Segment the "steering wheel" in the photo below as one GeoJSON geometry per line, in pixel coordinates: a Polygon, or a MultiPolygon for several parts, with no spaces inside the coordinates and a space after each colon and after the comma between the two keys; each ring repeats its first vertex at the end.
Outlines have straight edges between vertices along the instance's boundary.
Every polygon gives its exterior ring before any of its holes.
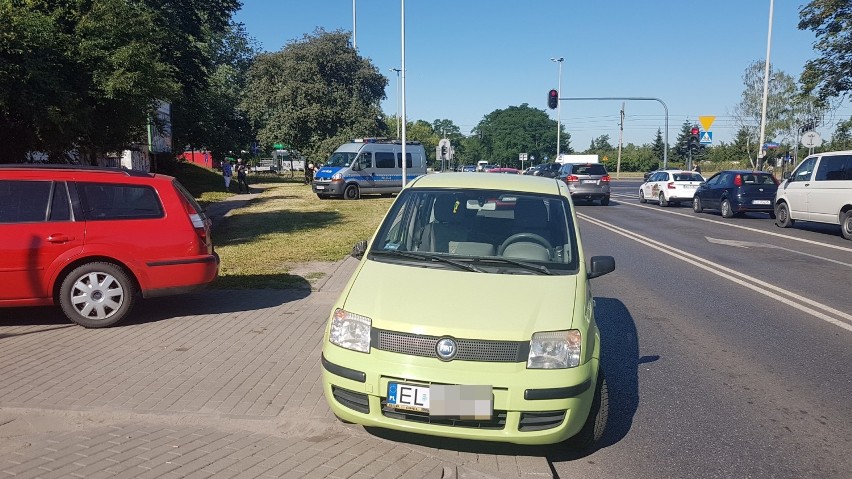
{"type": "Polygon", "coordinates": [[[505,249],[510,245],[519,242],[534,242],[546,248],[550,252],[553,248],[549,241],[542,236],[532,233],[517,233],[507,238],[499,247],[497,253],[498,256],[503,254],[505,249]]]}

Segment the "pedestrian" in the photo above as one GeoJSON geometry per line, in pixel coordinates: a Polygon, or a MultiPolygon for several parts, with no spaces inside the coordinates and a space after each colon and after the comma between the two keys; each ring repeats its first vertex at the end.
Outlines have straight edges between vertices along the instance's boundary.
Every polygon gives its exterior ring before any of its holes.
{"type": "Polygon", "coordinates": [[[233,171],[232,166],[228,160],[229,159],[225,159],[222,163],[222,169],[225,186],[226,191],[229,191],[229,187],[232,177],[233,171]]]}
{"type": "Polygon", "coordinates": [[[701,168],[700,166],[697,162],[694,164],[693,171],[699,174],[701,174],[701,168]]]}
{"type": "Polygon", "coordinates": [[[247,182],[247,169],[245,164],[242,159],[243,158],[238,158],[236,167],[238,183],[238,192],[242,193],[245,187],[245,193],[250,193],[249,186],[247,182]]]}
{"type": "Polygon", "coordinates": [[[313,162],[309,162],[307,166],[305,168],[305,185],[310,184],[313,182],[314,174],[314,164],[313,162]]]}

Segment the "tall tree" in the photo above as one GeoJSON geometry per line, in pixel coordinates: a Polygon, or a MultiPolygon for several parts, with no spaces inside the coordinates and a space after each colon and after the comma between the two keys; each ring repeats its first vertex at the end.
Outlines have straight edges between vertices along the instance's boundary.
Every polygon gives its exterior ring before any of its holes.
{"type": "MultiPolygon", "coordinates": [[[[653,154],[654,158],[658,161],[659,164],[662,164],[665,157],[664,155],[666,146],[663,138],[661,129],[658,128],[655,137],[654,141],[651,147],[653,154]]],[[[650,165],[649,169],[655,169],[659,166],[650,165]]]]}
{"type": "MultiPolygon", "coordinates": [[[[550,119],[544,110],[536,109],[525,103],[518,106],[511,106],[505,109],[498,109],[486,115],[473,130],[474,134],[479,136],[483,147],[482,152],[487,156],[482,159],[493,163],[511,167],[520,167],[519,153],[527,153],[529,157],[541,159],[546,156],[555,159],[556,147],[556,122],[550,119]]],[[[571,152],[569,134],[563,132],[561,150],[565,153],[571,152]]]]}
{"type": "Polygon", "coordinates": [[[384,136],[388,129],[380,106],[388,81],[368,59],[360,56],[350,43],[351,35],[341,30],[330,32],[318,28],[313,34],[306,34],[302,39],[288,43],[280,52],[260,54],[250,69],[242,107],[246,111],[258,131],[258,139],[267,145],[282,142],[306,153],[308,157],[325,158],[338,145],[355,137],[384,136]]]}
{"type": "Polygon", "coordinates": [[[820,101],[824,104],[830,99],[845,96],[852,88],[852,3],[848,0],[812,0],[800,9],[799,29],[813,31],[817,38],[814,47],[820,56],[807,62],[801,78],[803,89],[807,94],[815,92],[820,101]]]}

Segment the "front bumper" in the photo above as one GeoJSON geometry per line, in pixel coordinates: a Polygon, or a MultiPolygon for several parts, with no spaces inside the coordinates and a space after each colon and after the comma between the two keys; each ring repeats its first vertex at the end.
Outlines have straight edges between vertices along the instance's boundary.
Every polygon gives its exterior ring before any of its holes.
{"type": "Polygon", "coordinates": [[[342,196],[344,192],[345,184],[341,181],[334,182],[330,181],[323,181],[315,179],[312,184],[312,192],[319,195],[342,196]]]}
{"type": "Polygon", "coordinates": [[[586,421],[592,403],[598,371],[598,361],[594,358],[579,367],[559,370],[528,370],[525,363],[490,363],[466,361],[442,362],[434,358],[404,356],[374,349],[368,354],[346,350],[326,343],[322,356],[324,393],[331,409],[341,419],[364,425],[422,434],[463,439],[529,444],[549,444],[562,441],[578,433],[586,421]],[[426,385],[430,384],[491,385],[493,395],[493,414],[490,420],[431,417],[428,413],[405,411],[386,406],[389,382],[397,382],[426,385]]]}

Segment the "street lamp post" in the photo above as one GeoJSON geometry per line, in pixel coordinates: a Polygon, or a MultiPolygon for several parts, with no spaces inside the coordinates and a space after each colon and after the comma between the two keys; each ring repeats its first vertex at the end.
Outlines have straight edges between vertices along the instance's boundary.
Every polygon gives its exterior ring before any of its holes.
{"type": "Polygon", "coordinates": [[[770,56],[772,29],[772,23],[774,0],[770,0],[768,33],[763,90],[762,107],[760,129],[760,135],[758,147],[758,155],[757,168],[762,169],[764,156],[763,152],[765,137],[766,115],[768,95],[769,76],[770,66],[770,56]]]}
{"type": "Polygon", "coordinates": [[[397,96],[397,137],[399,140],[400,136],[401,121],[399,117],[400,115],[400,73],[402,70],[398,68],[392,68],[389,70],[395,71],[397,75],[397,86],[396,84],[397,90],[396,94],[397,96]]]}
{"type": "MultiPolygon", "coordinates": [[[[557,163],[560,159],[561,137],[561,100],[557,104],[557,144],[556,159],[557,163]]],[[[558,58],[551,58],[551,61],[557,62],[559,66],[558,81],[558,95],[561,99],[562,65],[564,61],[563,56],[558,58]]]]}
{"type": "Polygon", "coordinates": [[[356,0],[352,0],[352,9],[353,27],[352,36],[353,50],[357,51],[356,38],[356,0]]]}

